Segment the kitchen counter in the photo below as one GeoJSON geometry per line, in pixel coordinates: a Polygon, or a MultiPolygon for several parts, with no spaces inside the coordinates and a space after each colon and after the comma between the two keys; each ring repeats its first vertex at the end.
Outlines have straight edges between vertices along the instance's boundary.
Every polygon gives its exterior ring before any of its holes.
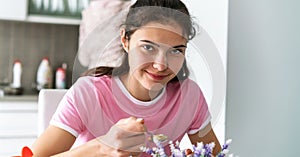
{"type": "Polygon", "coordinates": [[[28,102],[33,101],[37,102],[38,100],[38,95],[5,95],[4,97],[0,97],[0,102],[9,102],[13,101],[22,102],[28,102]]]}
{"type": "Polygon", "coordinates": [[[11,156],[20,154],[20,150],[21,150],[23,146],[29,146],[33,143],[37,136],[38,120],[38,95],[5,95],[4,97],[0,97],[0,152],[0,156],[11,156]]]}

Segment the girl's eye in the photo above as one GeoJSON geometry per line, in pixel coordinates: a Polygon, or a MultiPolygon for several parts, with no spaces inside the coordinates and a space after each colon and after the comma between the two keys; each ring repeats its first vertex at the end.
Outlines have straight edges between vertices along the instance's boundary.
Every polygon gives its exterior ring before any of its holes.
{"type": "Polygon", "coordinates": [[[181,54],[183,51],[179,49],[171,49],[170,52],[172,54],[181,54]]]}
{"type": "Polygon", "coordinates": [[[154,49],[154,47],[150,45],[143,45],[143,48],[148,51],[153,51],[154,49]]]}

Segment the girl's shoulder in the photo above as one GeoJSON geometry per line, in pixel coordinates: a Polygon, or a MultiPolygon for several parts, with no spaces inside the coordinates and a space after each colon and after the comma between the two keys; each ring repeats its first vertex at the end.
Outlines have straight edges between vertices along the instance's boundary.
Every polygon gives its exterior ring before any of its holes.
{"type": "Polygon", "coordinates": [[[110,88],[111,84],[112,77],[110,76],[104,75],[99,77],[89,76],[83,76],[77,79],[75,83],[72,85],[71,89],[73,89],[73,91],[77,91],[84,92],[86,91],[88,93],[92,91],[95,91],[95,89],[101,89],[103,90],[107,88],[110,88]]]}
{"type": "Polygon", "coordinates": [[[172,82],[168,83],[167,88],[168,89],[181,89],[196,90],[200,90],[200,88],[198,84],[194,81],[188,78],[182,81],[180,81],[172,82]]]}
{"type": "Polygon", "coordinates": [[[97,83],[106,82],[110,82],[112,79],[112,77],[108,75],[105,75],[97,77],[93,76],[85,76],[79,77],[75,83],[75,84],[90,83],[97,83]]]}

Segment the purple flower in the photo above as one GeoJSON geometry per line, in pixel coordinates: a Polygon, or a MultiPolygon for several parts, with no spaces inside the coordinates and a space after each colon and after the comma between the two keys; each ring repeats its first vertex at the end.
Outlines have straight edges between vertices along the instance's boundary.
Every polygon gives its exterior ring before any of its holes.
{"type": "MultiPolygon", "coordinates": [[[[172,155],[169,157],[188,157],[186,156],[193,157],[211,157],[212,155],[213,148],[215,147],[215,143],[203,144],[202,142],[198,143],[197,142],[197,146],[193,145],[193,151],[189,149],[185,150],[181,150],[179,147],[179,143],[177,140],[174,146],[174,143],[171,141],[169,141],[169,145],[172,155]]],[[[139,148],[144,152],[154,157],[168,157],[165,152],[164,148],[161,142],[155,142],[155,143],[157,147],[152,148],[152,149],[144,147],[139,148]]],[[[228,147],[232,140],[230,139],[225,142],[225,143],[222,147],[222,151],[215,157],[225,157],[229,152],[228,147]]],[[[231,156],[232,156],[232,154],[228,155],[231,156]]]]}

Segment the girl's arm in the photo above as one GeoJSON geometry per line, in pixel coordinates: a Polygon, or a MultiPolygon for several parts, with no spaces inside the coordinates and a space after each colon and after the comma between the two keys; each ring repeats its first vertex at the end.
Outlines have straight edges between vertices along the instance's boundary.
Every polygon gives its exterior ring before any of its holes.
{"type": "Polygon", "coordinates": [[[32,149],[34,156],[35,157],[61,157],[70,156],[74,157],[91,156],[110,156],[113,152],[112,148],[104,146],[97,140],[95,139],[90,141],[83,145],[71,150],[70,149],[73,144],[75,140],[75,138],[73,135],[66,131],[57,127],[53,126],[50,125],[41,136],[37,139],[33,145],[32,149]],[[104,154],[108,152],[111,154],[104,154]]]}
{"type": "Polygon", "coordinates": [[[128,152],[132,149],[124,149],[127,148],[134,148],[145,142],[143,121],[133,117],[129,117],[131,118],[122,119],[115,124],[106,135],[96,138],[74,149],[70,149],[76,139],[73,135],[66,131],[57,127],[50,125],[40,137],[36,141],[33,145],[32,150],[35,157],[47,157],[51,156],[56,157],[70,156],[75,157],[80,157],[84,156],[88,157],[91,156],[108,157],[131,156],[138,156],[140,153],[140,151],[136,152],[128,152]]]}
{"type": "Polygon", "coordinates": [[[221,152],[221,146],[212,128],[211,123],[209,123],[205,128],[201,130],[194,134],[190,135],[188,135],[190,140],[193,145],[196,145],[198,141],[199,142],[203,142],[203,144],[208,144],[212,142],[216,143],[215,144],[215,146],[213,150],[213,155],[215,156],[219,153],[221,152]]]}
{"type": "Polygon", "coordinates": [[[34,156],[41,157],[48,157],[55,154],[69,150],[75,141],[76,138],[73,135],[66,131],[60,128],[50,125],[43,133],[34,143],[32,146],[32,148],[34,156]]]}

